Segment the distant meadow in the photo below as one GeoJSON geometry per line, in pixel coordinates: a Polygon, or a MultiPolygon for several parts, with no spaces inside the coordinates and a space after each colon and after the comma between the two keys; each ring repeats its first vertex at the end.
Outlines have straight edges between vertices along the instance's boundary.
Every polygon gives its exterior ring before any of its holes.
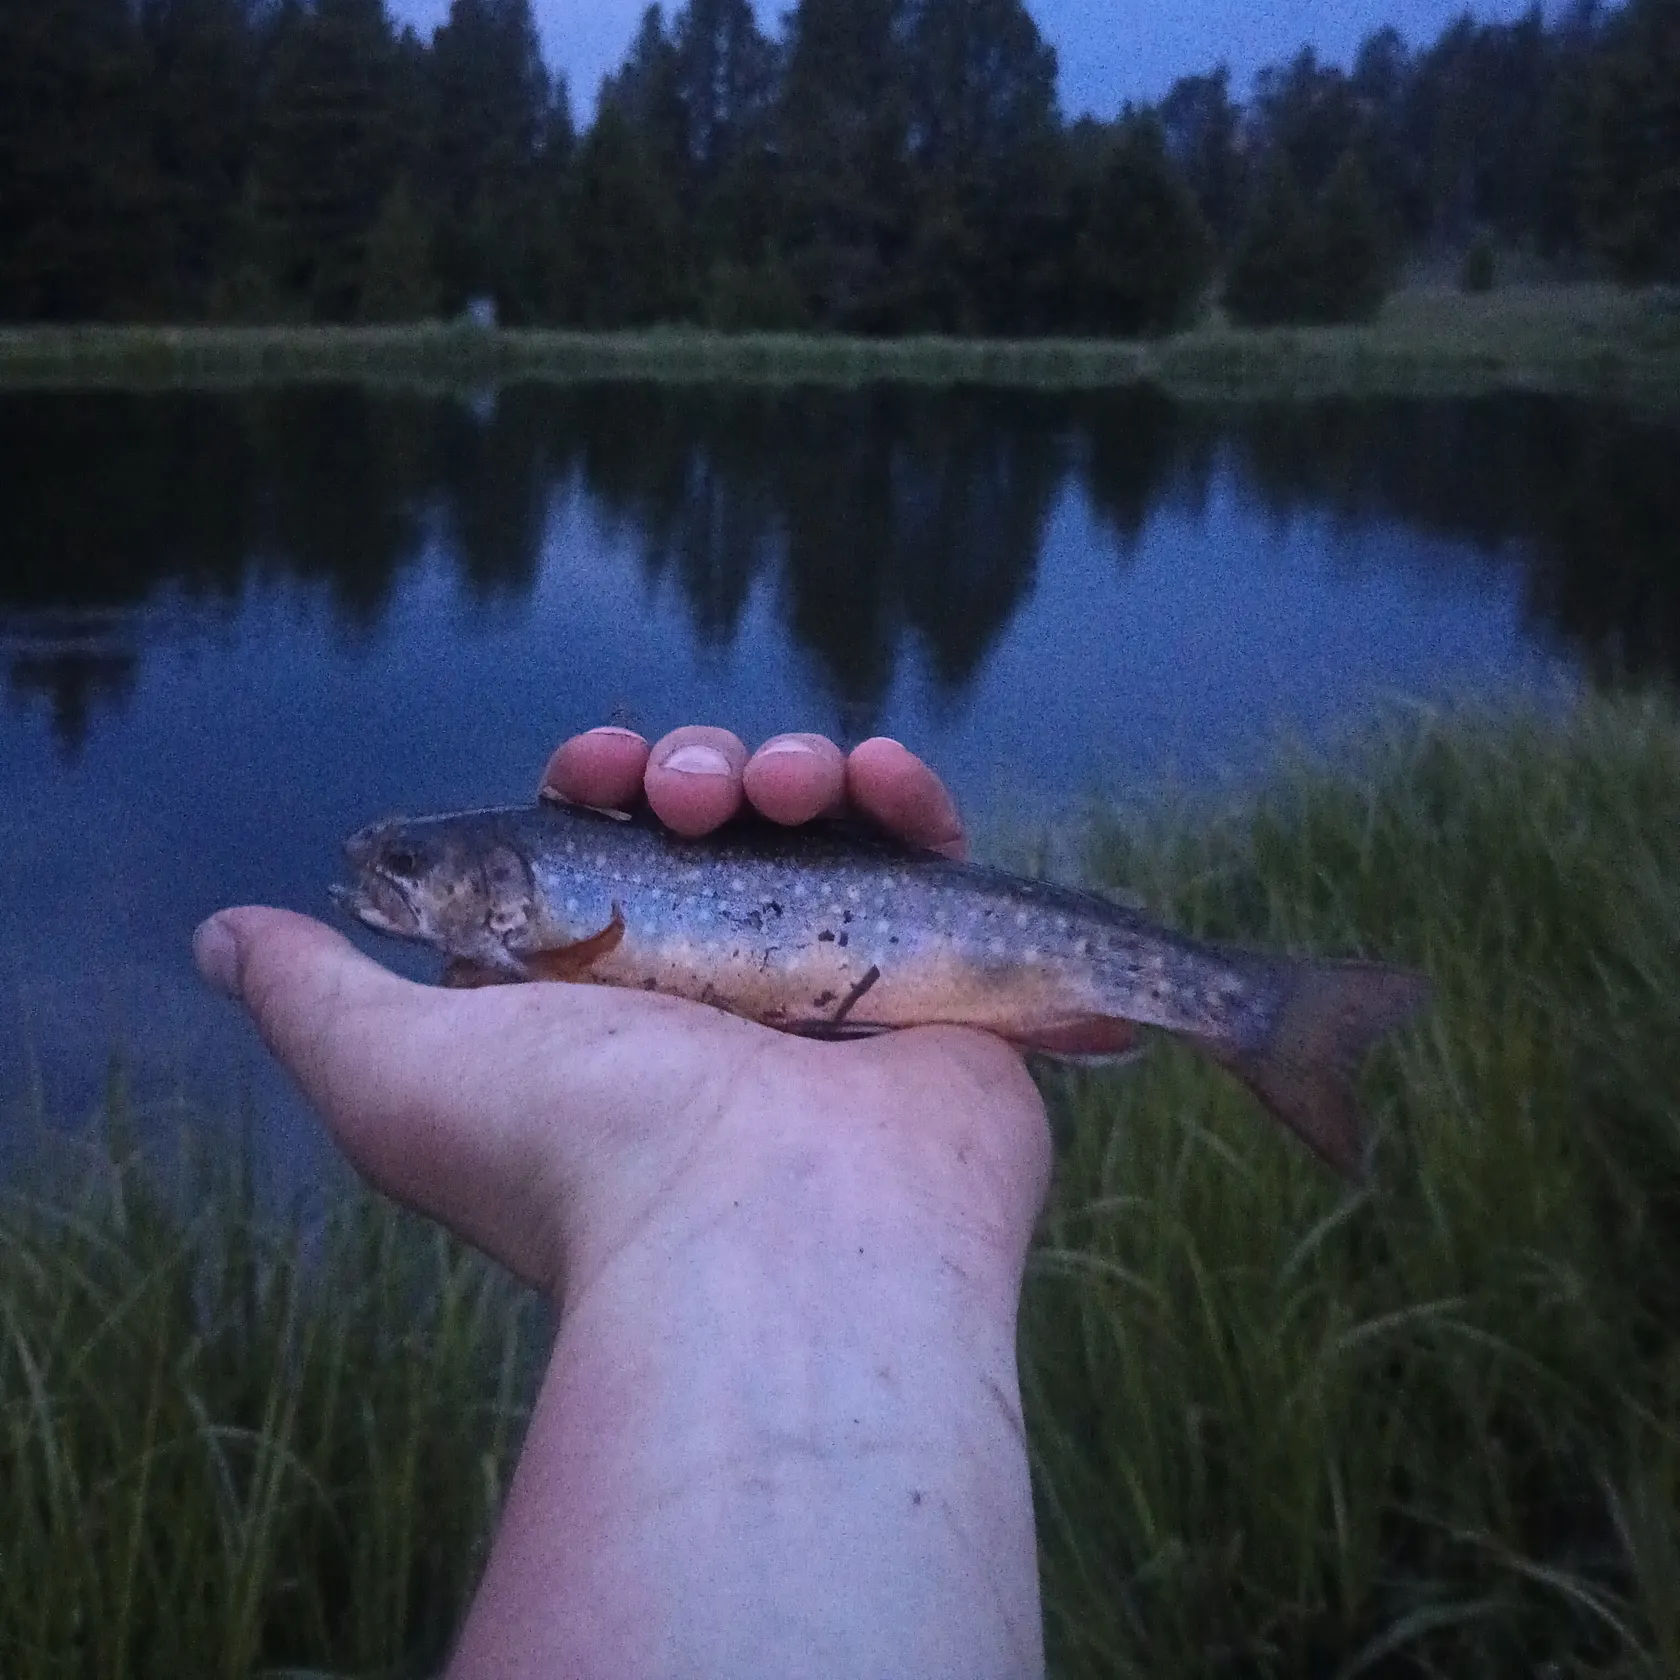
{"type": "Polygon", "coordinates": [[[1394,293],[1368,321],[1334,326],[1242,326],[1217,318],[1163,337],[994,337],[933,332],[889,337],[782,331],[725,332],[684,325],[618,331],[484,327],[467,320],[390,325],[0,327],[0,389],[244,389],[333,380],[444,394],[535,381],[551,384],[640,383],[742,387],[980,386],[1057,392],[1143,389],[1191,402],[1487,396],[1519,390],[1625,400],[1645,410],[1673,413],[1680,398],[1680,292],[1577,282],[1515,285],[1481,296],[1423,284],[1394,293]]]}

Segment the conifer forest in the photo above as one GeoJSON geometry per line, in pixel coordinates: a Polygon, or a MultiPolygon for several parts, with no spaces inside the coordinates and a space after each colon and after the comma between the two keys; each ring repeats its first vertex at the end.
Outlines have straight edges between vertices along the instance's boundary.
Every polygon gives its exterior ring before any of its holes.
{"type": "Polygon", "coordinates": [[[1059,109],[1055,56],[1021,0],[802,0],[767,34],[747,0],[690,0],[671,13],[650,6],[623,63],[597,90],[571,90],[545,66],[528,0],[457,0],[430,41],[395,23],[381,0],[0,0],[0,321],[296,322],[446,318],[490,299],[502,324],[617,328],[667,324],[881,333],[1139,335],[1185,325],[1216,295],[1238,322],[1351,321],[1371,315],[1410,258],[1447,257],[1476,289],[1499,253],[1633,282],[1680,279],[1680,0],[1631,0],[1489,23],[1465,17],[1417,49],[1391,27],[1372,33],[1346,68],[1305,50],[1240,88],[1217,66],[1106,122],[1059,109]]]}

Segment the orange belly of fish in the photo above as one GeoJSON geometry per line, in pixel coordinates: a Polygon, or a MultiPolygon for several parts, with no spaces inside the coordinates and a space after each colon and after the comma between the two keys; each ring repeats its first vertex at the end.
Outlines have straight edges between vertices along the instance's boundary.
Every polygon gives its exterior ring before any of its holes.
{"type": "Polygon", "coordinates": [[[812,1035],[942,1025],[978,1027],[1027,1048],[1068,1055],[1105,1056],[1124,1054],[1136,1044],[1135,1024],[1101,1012],[1089,985],[1047,963],[986,967],[943,954],[900,957],[877,967],[825,943],[775,955],[747,952],[727,957],[678,945],[641,949],[626,939],[575,978],[688,998],[770,1026],[812,1035]]]}

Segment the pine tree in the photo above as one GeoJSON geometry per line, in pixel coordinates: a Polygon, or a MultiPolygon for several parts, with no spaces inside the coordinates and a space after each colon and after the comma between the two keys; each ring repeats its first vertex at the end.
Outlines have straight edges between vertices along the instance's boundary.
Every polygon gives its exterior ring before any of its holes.
{"type": "Polygon", "coordinates": [[[152,153],[159,177],[159,236],[166,248],[159,280],[170,312],[193,317],[205,313],[215,283],[234,261],[243,184],[249,167],[256,93],[255,39],[245,0],[143,0],[137,15],[146,51],[152,153]]]}
{"type": "Polygon", "coordinates": [[[1310,308],[1311,318],[1331,323],[1368,320],[1378,312],[1388,289],[1387,243],[1374,196],[1358,154],[1350,149],[1341,159],[1326,188],[1316,212],[1314,294],[1310,308]]]}
{"type": "Polygon", "coordinates": [[[790,266],[809,316],[828,327],[881,331],[898,325],[904,258],[910,235],[910,185],[902,0],[800,0],[790,22],[790,42],[779,112],[779,146],[786,183],[786,239],[790,266]]]}
{"type": "Polygon", "coordinates": [[[1370,184],[1357,153],[1350,149],[1338,163],[1316,205],[1307,207],[1286,158],[1278,154],[1262,195],[1235,251],[1226,281],[1225,302],[1232,317],[1247,324],[1334,323],[1369,319],[1379,309],[1389,285],[1387,239],[1370,184]]]}
{"type": "Polygon", "coordinates": [[[1074,259],[1073,324],[1083,331],[1127,335],[1164,332],[1186,324],[1194,316],[1212,271],[1213,240],[1189,190],[1167,154],[1162,128],[1153,114],[1128,112],[1120,121],[1077,237],[1074,259]]]}
{"type": "Polygon", "coordinates": [[[621,68],[602,82],[599,105],[611,105],[637,141],[651,166],[664,176],[671,190],[680,194],[687,188],[690,155],[689,119],[682,92],[682,68],[677,47],[667,29],[662,8],[658,3],[647,6],[640,27],[621,68]]]}
{"type": "Polygon", "coordinates": [[[1195,197],[1198,208],[1223,249],[1234,238],[1239,226],[1245,184],[1241,142],[1242,110],[1230,99],[1230,71],[1223,65],[1214,74],[1181,78],[1163,100],[1159,113],[1169,152],[1195,197]]]}
{"type": "Polygon", "coordinates": [[[498,279],[497,298],[501,319],[510,323],[553,323],[567,318],[571,280],[569,241],[576,139],[566,81],[559,75],[553,79],[536,161],[512,214],[520,236],[509,244],[506,267],[498,279]]]}
{"type": "Polygon", "coordinates": [[[776,48],[759,29],[749,0],[690,0],[672,23],[676,96],[682,108],[684,214],[689,226],[690,263],[697,277],[702,314],[715,324],[786,323],[792,304],[789,280],[779,260],[780,203],[776,188],[772,129],[779,64],[776,48]]]}
{"type": "Polygon", "coordinates": [[[0,319],[68,319],[149,314],[157,305],[168,254],[156,215],[159,194],[151,154],[143,53],[132,15],[123,0],[0,0],[0,319]]]}
{"type": "Polygon", "coordinates": [[[1291,172],[1301,191],[1312,199],[1323,190],[1341,157],[1357,139],[1361,117],[1359,100],[1347,75],[1337,67],[1321,64],[1314,49],[1306,46],[1285,67],[1262,70],[1255,80],[1255,117],[1269,151],[1286,156],[1291,172]]]}
{"type": "Polygon", "coordinates": [[[684,306],[684,276],[678,262],[678,211],[667,182],[616,102],[604,101],[576,159],[568,205],[563,317],[590,328],[616,328],[649,325],[678,317],[684,306]]]}
{"type": "Polygon", "coordinates": [[[1042,238],[1044,208],[1057,162],[1056,59],[1021,0],[912,0],[903,45],[913,230],[904,293],[910,299],[905,325],[932,326],[945,331],[1018,330],[1029,308],[1023,252],[1042,238]]]}
{"type": "Polygon", "coordinates": [[[430,57],[431,106],[428,180],[438,200],[440,266],[449,308],[458,310],[470,296],[490,292],[504,306],[528,236],[529,196],[548,129],[551,87],[528,0],[452,0],[448,19],[437,32],[430,57]]]}
{"type": "Polygon", "coordinates": [[[1385,220],[1398,232],[1419,226],[1420,170],[1414,158],[1409,126],[1414,118],[1408,104],[1415,63],[1399,30],[1386,25],[1365,38],[1356,56],[1351,83],[1362,112],[1357,145],[1385,220]]]}
{"type": "Polygon", "coordinates": [[[256,223],[261,255],[280,297],[294,301],[317,319],[346,319],[355,314],[360,300],[367,238],[398,173],[400,154],[395,105],[395,44],[382,0],[317,0],[311,9],[290,14],[277,44],[272,86],[261,118],[256,158],[256,223]]]}
{"type": "Polygon", "coordinates": [[[683,112],[683,136],[688,166],[696,182],[709,186],[740,164],[744,152],[767,142],[778,66],[775,46],[761,33],[749,0],[690,0],[674,20],[671,34],[675,91],[683,112]]]}
{"type": "MultiPolygon", "coordinates": [[[[622,175],[635,195],[616,220],[617,235],[659,250],[659,274],[637,276],[631,285],[632,311],[636,318],[665,319],[688,312],[688,302],[695,289],[691,243],[695,186],[691,161],[687,112],[682,95],[680,58],[660,4],[649,4],[622,67],[602,82],[598,110],[612,110],[615,122],[585,145],[582,163],[622,175]]],[[[611,309],[602,277],[600,306],[611,309]]]]}
{"type": "Polygon", "coordinates": [[[1584,208],[1591,242],[1624,281],[1680,280],[1680,0],[1633,0],[1615,20],[1591,77],[1586,137],[1584,208]]]}
{"type": "Polygon", "coordinates": [[[368,236],[359,308],[360,319],[377,322],[418,321],[438,313],[441,292],[435,276],[433,237],[405,177],[400,179],[388,195],[368,236]]]}
{"type": "Polygon", "coordinates": [[[1232,318],[1244,324],[1258,326],[1311,318],[1316,276],[1316,242],[1312,216],[1286,157],[1279,154],[1274,162],[1239,239],[1226,276],[1223,301],[1232,318]]]}
{"type": "Polygon", "coordinates": [[[1021,0],[913,0],[904,34],[910,152],[922,169],[967,177],[991,176],[1036,143],[1056,124],[1056,57],[1021,0]]]}

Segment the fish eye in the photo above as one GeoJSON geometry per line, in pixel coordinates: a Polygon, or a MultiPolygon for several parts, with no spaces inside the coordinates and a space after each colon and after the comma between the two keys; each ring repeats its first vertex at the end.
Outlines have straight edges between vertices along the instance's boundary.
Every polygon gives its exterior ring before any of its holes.
{"type": "Polygon", "coordinates": [[[418,866],[418,859],[412,850],[404,847],[399,847],[387,853],[385,860],[386,867],[391,873],[402,876],[411,876],[416,873],[418,866]]]}

